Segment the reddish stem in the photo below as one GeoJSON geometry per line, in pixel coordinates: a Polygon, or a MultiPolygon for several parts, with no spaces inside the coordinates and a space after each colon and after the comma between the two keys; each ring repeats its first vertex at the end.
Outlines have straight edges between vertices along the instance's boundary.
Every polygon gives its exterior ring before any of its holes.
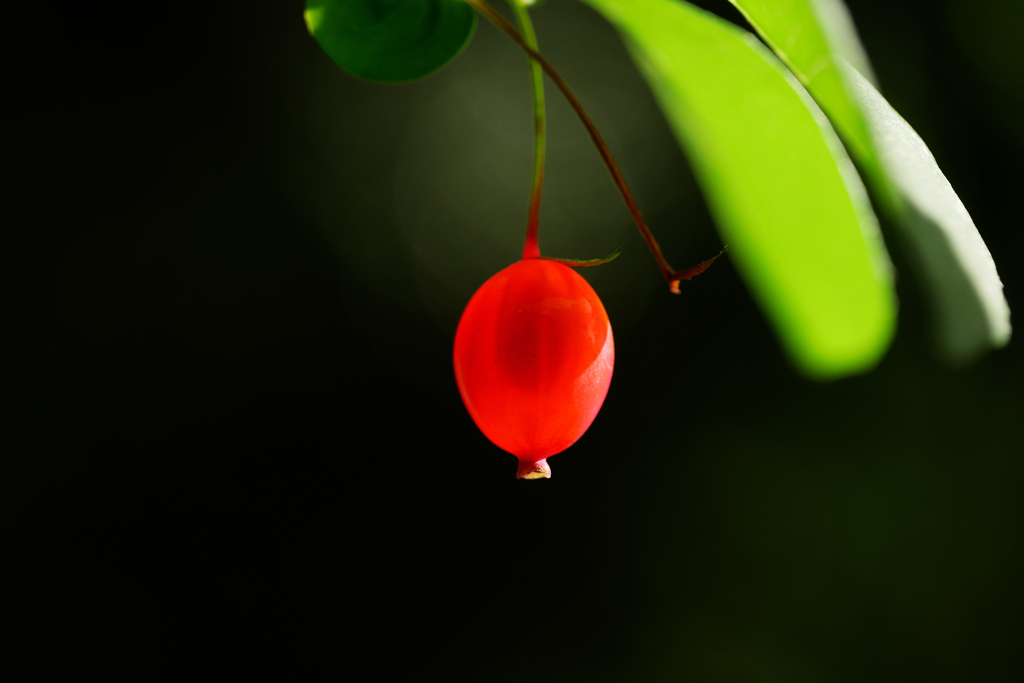
{"type": "MultiPolygon", "coordinates": [[[[465,0],[486,18],[507,34],[540,65],[567,99],[589,133],[624,200],[640,232],[654,256],[664,276],[671,286],[676,272],[667,262],[658,243],[646,224],[638,207],[609,149],[589,116],[576,96],[550,63],[541,55],[530,47],[516,29],[484,0],[465,0]]],[[[678,278],[672,291],[678,294],[678,278]]]]}
{"type": "Polygon", "coordinates": [[[669,279],[670,291],[676,294],[680,294],[679,285],[680,281],[684,280],[688,281],[706,270],[721,256],[729,249],[727,244],[717,255],[690,268],[682,271],[678,271],[669,279]]]}
{"type": "Polygon", "coordinates": [[[522,259],[529,259],[538,258],[541,256],[538,239],[539,214],[543,177],[543,169],[540,169],[539,173],[536,177],[534,186],[531,195],[531,199],[528,214],[528,220],[523,252],[522,259]]]}
{"type": "MultiPolygon", "coordinates": [[[[515,41],[549,76],[566,98],[584,125],[601,156],[624,200],[642,236],[647,243],[670,287],[671,293],[680,294],[679,283],[683,280],[688,280],[704,271],[727,250],[727,245],[714,257],[684,271],[676,271],[668,264],[657,241],[645,221],[610,151],[593,122],[576,96],[550,63],[537,51],[531,48],[517,30],[484,0],[464,0],[515,41]]],[[[526,244],[524,248],[524,259],[531,246],[531,233],[533,248],[536,248],[536,212],[539,208],[539,183],[536,188],[536,202],[531,202],[530,220],[526,244]]],[[[539,256],[539,247],[535,254],[539,256]]]]}

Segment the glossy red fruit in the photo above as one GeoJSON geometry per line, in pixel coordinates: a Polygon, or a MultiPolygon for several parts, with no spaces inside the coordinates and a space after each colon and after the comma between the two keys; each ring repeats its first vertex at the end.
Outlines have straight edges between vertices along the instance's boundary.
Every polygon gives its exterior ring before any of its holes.
{"type": "Polygon", "coordinates": [[[461,396],[475,423],[494,444],[520,458],[518,478],[550,477],[550,470],[545,459],[568,448],[579,439],[594,420],[606,396],[612,376],[614,360],[613,334],[605,309],[591,286],[574,270],[556,261],[529,259],[514,264],[494,275],[478,289],[462,314],[456,334],[454,350],[454,370],[461,396]]]}

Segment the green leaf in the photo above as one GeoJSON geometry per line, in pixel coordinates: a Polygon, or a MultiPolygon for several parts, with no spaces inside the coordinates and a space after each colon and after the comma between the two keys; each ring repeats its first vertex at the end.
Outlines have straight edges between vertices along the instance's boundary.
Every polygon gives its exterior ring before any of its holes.
{"type": "Polygon", "coordinates": [[[855,66],[874,81],[869,62],[852,28],[852,21],[841,0],[730,0],[756,29],[765,41],[816,99],[859,162],[873,161],[875,157],[866,123],[858,107],[847,95],[847,90],[837,64],[837,57],[855,66]]]}
{"type": "Polygon", "coordinates": [[[370,81],[396,83],[420,79],[439,70],[457,56],[468,43],[476,26],[476,15],[472,8],[461,0],[307,0],[304,15],[309,32],[333,61],[348,73],[370,81]]]}
{"type": "Polygon", "coordinates": [[[971,218],[925,144],[909,124],[901,117],[866,79],[850,66],[844,66],[853,97],[865,115],[884,168],[901,195],[900,218],[907,244],[912,248],[934,306],[942,353],[952,363],[963,363],[989,349],[1006,346],[1011,335],[1010,312],[993,258],[971,218]]]}
{"type": "Polygon", "coordinates": [[[964,362],[989,349],[1006,345],[1011,333],[1009,310],[993,259],[969,215],[921,139],[876,90],[867,60],[860,48],[853,24],[841,0],[731,0],[804,84],[831,119],[867,175],[887,211],[893,216],[913,257],[935,311],[940,351],[952,362],[964,362]]]}
{"type": "Polygon", "coordinates": [[[823,114],[784,66],[753,36],[693,6],[671,0],[586,0],[619,28],[691,162],[734,261],[775,328],[791,358],[808,376],[831,378],[867,370],[877,362],[888,347],[894,331],[896,305],[889,264],[868,199],[852,165],[823,114]]]}

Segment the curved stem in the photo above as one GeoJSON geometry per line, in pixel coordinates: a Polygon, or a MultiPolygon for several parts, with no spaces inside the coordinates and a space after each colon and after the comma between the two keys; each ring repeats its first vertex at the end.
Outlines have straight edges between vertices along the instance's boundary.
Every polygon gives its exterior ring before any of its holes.
{"type": "Polygon", "coordinates": [[[639,209],[609,149],[587,113],[570,88],[548,61],[526,42],[523,36],[484,0],[464,0],[498,28],[510,36],[543,70],[549,76],[566,98],[583,123],[599,152],[626,204],[641,234],[648,245],[673,292],[678,294],[678,285],[680,278],[676,277],[676,271],[668,264],[659,245],[645,222],[639,209]]]}
{"type": "MultiPolygon", "coordinates": [[[[546,143],[546,117],[542,66],[530,56],[530,70],[533,95],[535,131],[535,144],[534,165],[526,234],[523,252],[523,259],[538,258],[540,254],[538,239],[539,212],[544,174],[546,143]]],[[[532,23],[529,16],[527,6],[524,0],[508,0],[515,13],[525,44],[536,53],[539,49],[532,23]]]]}

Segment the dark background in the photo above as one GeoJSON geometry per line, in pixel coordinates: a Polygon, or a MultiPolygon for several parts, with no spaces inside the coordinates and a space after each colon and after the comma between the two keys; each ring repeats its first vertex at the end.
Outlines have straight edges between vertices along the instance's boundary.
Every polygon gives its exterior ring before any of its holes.
{"type": "MultiPolygon", "coordinates": [[[[339,72],[304,31],[301,1],[4,6],[4,331],[0,514],[0,648],[34,654],[36,667],[98,663],[110,672],[189,667],[213,659],[230,670],[323,666],[373,679],[401,670],[469,681],[1010,681],[1024,675],[1024,499],[1024,355],[1018,340],[967,368],[949,369],[933,360],[927,300],[888,225],[901,305],[898,337],[878,369],[864,376],[818,385],[796,375],[727,258],[671,297],[578,123],[551,87],[551,154],[540,242],[547,254],[588,259],[624,246],[618,261],[587,274],[607,306],[617,336],[616,374],[602,413],[576,446],[553,459],[551,481],[515,481],[515,461],[481,436],[461,404],[450,368],[451,346],[459,311],[482,280],[517,257],[525,216],[531,152],[528,79],[523,56],[488,24],[450,68],[417,84],[395,87],[362,83],[339,72]]],[[[884,93],[928,143],[992,249],[1014,311],[1024,304],[1019,198],[1023,181],[1024,6],[1016,0],[849,0],[884,93]]],[[[714,254],[720,244],[685,161],[612,29],[579,2],[553,0],[533,13],[542,48],[576,90],[607,136],[672,262],[680,267],[714,254]]],[[[699,4],[741,24],[727,0],[699,4]]]]}

